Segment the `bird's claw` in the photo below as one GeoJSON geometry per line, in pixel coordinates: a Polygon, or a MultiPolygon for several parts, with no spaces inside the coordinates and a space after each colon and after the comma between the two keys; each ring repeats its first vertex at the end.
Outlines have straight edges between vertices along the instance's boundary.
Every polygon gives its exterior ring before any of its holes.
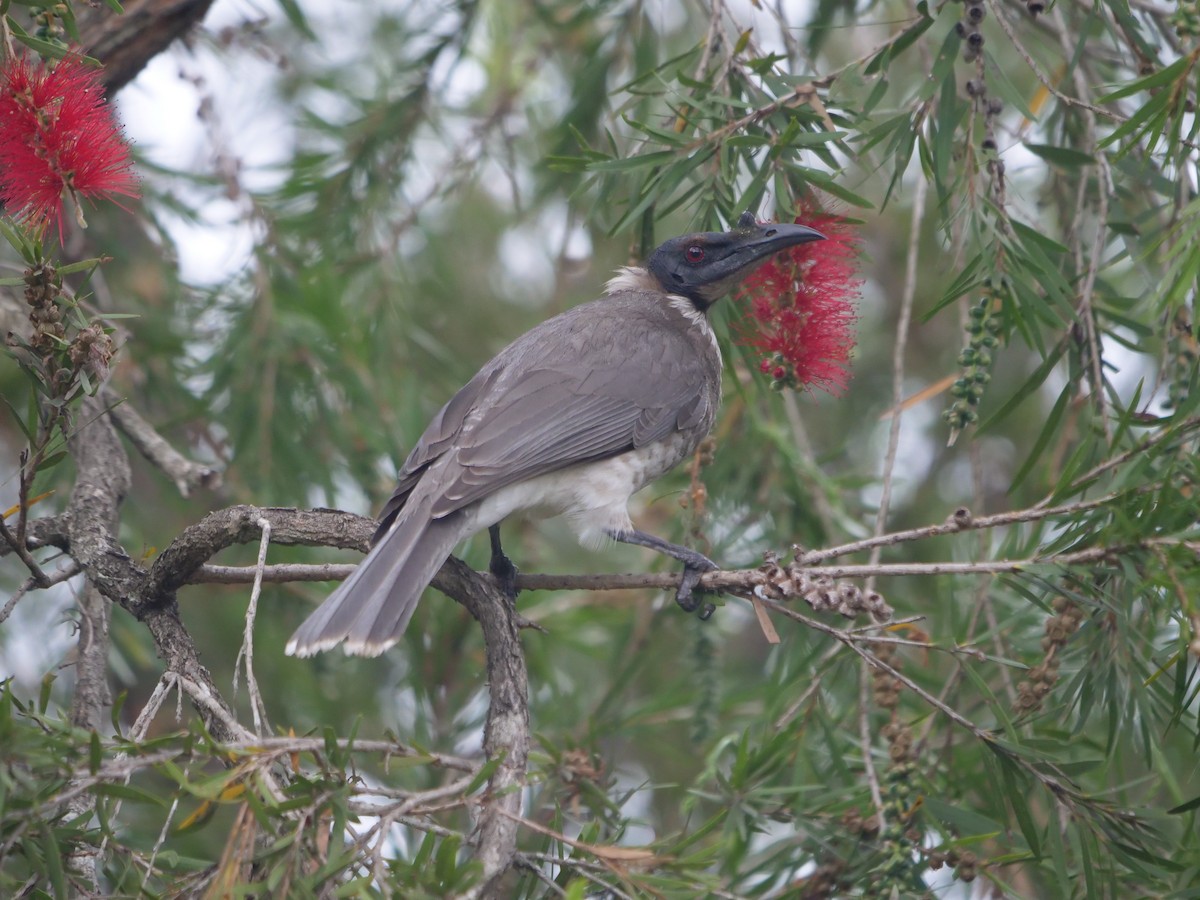
{"type": "Polygon", "coordinates": [[[499,587],[510,599],[515,600],[519,592],[515,582],[520,571],[507,556],[502,553],[497,555],[493,555],[489,563],[489,571],[496,579],[499,587]]]}
{"type": "Polygon", "coordinates": [[[676,593],[675,599],[680,608],[690,613],[700,609],[699,616],[700,620],[707,620],[715,610],[715,606],[708,602],[701,607],[700,599],[694,595],[702,575],[707,572],[717,570],[720,566],[702,554],[693,551],[688,559],[684,560],[684,569],[681,581],[676,593]]]}

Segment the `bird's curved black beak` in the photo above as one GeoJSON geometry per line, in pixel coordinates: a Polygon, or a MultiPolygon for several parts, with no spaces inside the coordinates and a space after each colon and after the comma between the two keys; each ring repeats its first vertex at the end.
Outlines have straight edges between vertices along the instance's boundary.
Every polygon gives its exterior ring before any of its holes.
{"type": "Polygon", "coordinates": [[[746,212],[740,218],[733,232],[741,238],[740,245],[741,252],[748,252],[753,259],[762,259],[778,251],[801,244],[826,239],[825,235],[813,228],[804,225],[788,223],[758,223],[752,212],[746,212]]]}

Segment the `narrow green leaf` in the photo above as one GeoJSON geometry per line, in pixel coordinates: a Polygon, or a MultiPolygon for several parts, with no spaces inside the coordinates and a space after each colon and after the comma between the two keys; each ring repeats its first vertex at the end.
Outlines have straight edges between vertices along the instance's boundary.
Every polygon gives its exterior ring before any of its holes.
{"type": "Polygon", "coordinates": [[[1026,800],[1026,792],[1019,782],[1015,764],[1005,756],[1000,755],[998,761],[1005,786],[1008,803],[1017,819],[1019,826],[1027,844],[1034,854],[1040,856],[1042,852],[1042,846],[1036,825],[1026,800]]]}
{"type": "Polygon", "coordinates": [[[99,771],[103,757],[101,744],[98,732],[92,729],[90,736],[89,743],[89,770],[90,774],[94,775],[99,771]]]}
{"type": "Polygon", "coordinates": [[[914,44],[921,35],[933,25],[934,19],[929,16],[925,3],[921,2],[917,8],[921,13],[922,17],[896,36],[893,40],[869,61],[863,71],[864,76],[868,76],[885,70],[892,60],[914,44]]]}
{"type": "Polygon", "coordinates": [[[678,154],[673,150],[662,150],[631,157],[611,159],[605,161],[589,163],[587,169],[592,172],[609,173],[625,172],[654,166],[669,162],[677,158],[678,154]]]}
{"type": "Polygon", "coordinates": [[[1188,56],[1183,56],[1170,65],[1141,79],[1135,81],[1099,98],[1096,102],[1102,105],[1127,97],[1142,91],[1149,91],[1153,89],[1179,80],[1193,66],[1194,60],[1188,56]]]}
{"type": "Polygon", "coordinates": [[[164,798],[152,792],[135,786],[131,784],[124,784],[117,782],[97,783],[91,790],[98,796],[106,796],[134,803],[145,804],[166,809],[169,805],[164,798]]]}
{"type": "Polygon", "coordinates": [[[1197,796],[1175,807],[1168,809],[1167,813],[1171,815],[1178,815],[1189,812],[1196,809],[1200,809],[1200,795],[1197,796]]]}
{"type": "Polygon", "coordinates": [[[922,321],[927,322],[939,311],[965,294],[978,288],[983,282],[980,272],[983,260],[982,254],[977,254],[967,262],[931,309],[923,316],[922,321]]]}
{"type": "Polygon", "coordinates": [[[1090,154],[1072,148],[1041,144],[1025,143],[1026,149],[1043,159],[1056,165],[1073,168],[1096,164],[1096,159],[1090,154]]]}
{"type": "Polygon", "coordinates": [[[110,259],[107,257],[95,257],[56,267],[56,271],[58,275],[62,275],[73,274],[81,271],[94,269],[110,259]]]}
{"type": "Polygon", "coordinates": [[[1015,491],[1041,458],[1043,452],[1051,440],[1057,433],[1066,412],[1073,389],[1072,385],[1068,384],[1064,387],[1031,449],[1022,465],[1014,475],[1009,489],[1010,493],[1015,491]]]}
{"type": "Polygon", "coordinates": [[[1066,348],[1065,342],[1059,342],[1050,353],[1017,391],[994,413],[987,419],[979,425],[978,429],[981,433],[991,428],[1006,417],[1029,396],[1039,389],[1061,358],[1066,348]]]}
{"type": "Polygon", "coordinates": [[[36,441],[33,432],[10,401],[4,395],[0,395],[0,399],[9,409],[15,421],[24,435],[31,445],[36,441]]]}
{"type": "Polygon", "coordinates": [[[63,900],[68,896],[66,879],[63,864],[63,853],[55,835],[53,826],[47,822],[41,830],[42,846],[46,872],[54,897],[63,900]]]}

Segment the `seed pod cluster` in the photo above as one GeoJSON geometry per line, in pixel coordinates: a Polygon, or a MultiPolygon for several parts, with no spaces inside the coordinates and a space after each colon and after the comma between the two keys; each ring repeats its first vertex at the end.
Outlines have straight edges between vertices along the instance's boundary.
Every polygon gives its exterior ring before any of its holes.
{"type": "Polygon", "coordinates": [[[940,869],[947,864],[954,868],[956,877],[965,882],[973,881],[977,877],[978,871],[978,858],[976,854],[970,851],[959,851],[953,848],[948,851],[935,851],[929,854],[929,867],[934,870],[940,869]]]}
{"type": "Polygon", "coordinates": [[[980,30],[980,25],[986,17],[986,8],[983,0],[963,0],[964,6],[963,16],[955,26],[956,33],[963,39],[962,60],[968,63],[975,62],[979,57],[985,42],[984,36],[980,30]]]}
{"type": "MultiPolygon", "coordinates": [[[[875,870],[869,896],[905,896],[909,894],[914,878],[919,878],[921,844],[924,832],[917,820],[921,806],[920,786],[916,783],[917,767],[914,756],[914,737],[910,727],[896,718],[893,709],[893,719],[880,730],[888,745],[889,763],[881,778],[882,808],[878,839],[884,857],[875,870]]],[[[876,647],[876,654],[894,666],[898,664],[894,650],[883,645],[876,647]]],[[[875,694],[879,695],[879,680],[876,679],[875,694]]],[[[885,674],[887,680],[896,680],[885,674]]]]}
{"type": "Polygon", "coordinates": [[[792,892],[787,896],[794,896],[800,900],[827,900],[847,895],[853,883],[847,878],[846,865],[838,859],[820,865],[809,874],[796,880],[789,886],[792,892]]]}
{"type": "MultiPolygon", "coordinates": [[[[983,63],[976,61],[976,75],[967,80],[964,86],[975,112],[983,117],[983,138],[980,145],[984,155],[987,171],[991,178],[992,198],[998,208],[1004,208],[1006,204],[1005,164],[999,155],[996,133],[999,118],[1005,106],[999,98],[989,96],[983,63]]],[[[967,36],[963,59],[968,62],[978,60],[978,54],[971,52],[973,35],[978,38],[978,46],[982,47],[982,35],[978,33],[977,23],[972,24],[970,10],[978,8],[982,14],[982,7],[975,7],[967,0],[967,17],[956,24],[959,33],[967,36]]]]}
{"type": "Polygon", "coordinates": [[[762,583],[756,586],[755,591],[770,599],[781,601],[801,597],[816,612],[834,611],[847,618],[854,618],[866,612],[876,624],[891,621],[894,611],[881,594],[873,590],[865,590],[846,580],[835,579],[820,573],[820,568],[811,568],[800,562],[804,551],[797,545],[793,562],[785,566],[781,564],[777,554],[771,551],[764,554],[764,561],[758,570],[764,577],[762,583]]]}
{"type": "Polygon", "coordinates": [[[66,3],[58,3],[43,9],[33,16],[36,38],[64,47],[68,46],[68,35],[64,23],[72,13],[66,3]]]}
{"type": "Polygon", "coordinates": [[[66,329],[62,323],[63,311],[59,305],[59,299],[62,293],[61,280],[51,263],[43,263],[26,270],[24,274],[25,287],[24,296],[26,303],[30,308],[29,319],[34,328],[30,343],[31,348],[39,353],[48,354],[66,344],[66,329]]]}
{"type": "Polygon", "coordinates": [[[878,836],[881,826],[879,815],[871,815],[864,817],[858,809],[853,808],[846,811],[841,818],[841,824],[844,830],[859,839],[873,839],[878,836]]]}
{"type": "MultiPolygon", "coordinates": [[[[889,673],[880,668],[872,667],[871,672],[873,698],[876,705],[883,709],[894,712],[899,702],[902,686],[899,680],[889,673]]],[[[879,660],[894,668],[896,667],[896,654],[894,645],[886,643],[880,643],[873,648],[876,656],[879,660]]]]}
{"type": "Polygon", "coordinates": [[[1003,327],[1000,317],[992,311],[993,301],[990,292],[969,310],[969,319],[966,330],[970,336],[969,342],[957,359],[962,372],[951,388],[951,394],[955,398],[950,407],[943,412],[943,418],[955,432],[961,431],[978,420],[977,408],[991,379],[990,371],[1003,327]]]}
{"type": "Polygon", "coordinates": [[[111,336],[111,329],[98,322],[89,322],[74,301],[63,289],[61,277],[49,262],[41,262],[24,271],[24,299],[30,310],[29,315],[32,331],[27,341],[15,333],[10,333],[5,342],[16,354],[28,371],[44,385],[47,396],[56,401],[75,397],[82,388],[93,390],[107,375],[117,348],[111,336]]]}
{"type": "Polygon", "coordinates": [[[1200,347],[1192,332],[1192,326],[1186,309],[1182,308],[1176,313],[1167,347],[1167,355],[1164,365],[1168,396],[1162,405],[1168,409],[1175,409],[1186,402],[1192,389],[1200,347]]]}
{"type": "Polygon", "coordinates": [[[1058,678],[1059,666],[1059,653],[1079,627],[1084,617],[1084,612],[1077,604],[1065,597],[1059,596],[1051,604],[1056,614],[1047,619],[1041,644],[1044,654],[1042,661],[1027,672],[1027,678],[1018,684],[1015,708],[1018,713],[1029,713],[1041,708],[1043,700],[1051,691],[1058,678]]]}
{"type": "Polygon", "coordinates": [[[1170,15],[1168,20],[1180,38],[1194,38],[1200,36],[1200,0],[1176,0],[1176,8],[1170,15]]]}

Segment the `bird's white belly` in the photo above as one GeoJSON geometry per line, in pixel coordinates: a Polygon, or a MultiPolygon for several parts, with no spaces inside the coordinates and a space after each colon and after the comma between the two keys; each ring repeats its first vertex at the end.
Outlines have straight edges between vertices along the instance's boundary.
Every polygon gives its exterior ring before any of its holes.
{"type": "Polygon", "coordinates": [[[607,459],[584,463],[533,478],[502,488],[481,501],[475,511],[477,527],[482,528],[498,522],[517,511],[526,510],[545,515],[564,515],[581,542],[589,547],[601,544],[608,538],[610,531],[621,531],[633,528],[628,512],[628,500],[634,493],[678,464],[691,451],[686,438],[677,434],[669,439],[607,459]]]}

